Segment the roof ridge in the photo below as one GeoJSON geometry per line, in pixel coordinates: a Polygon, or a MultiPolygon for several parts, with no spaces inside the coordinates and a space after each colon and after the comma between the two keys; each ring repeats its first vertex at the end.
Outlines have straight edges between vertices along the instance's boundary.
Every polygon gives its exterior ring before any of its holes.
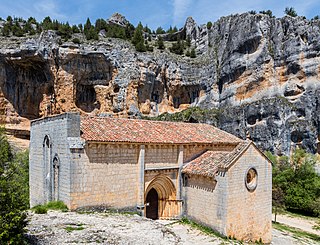
{"type": "Polygon", "coordinates": [[[224,164],[219,167],[226,169],[228,169],[230,166],[234,161],[241,153],[247,149],[247,147],[253,142],[250,140],[246,140],[242,142],[240,142],[227,156],[226,155],[224,160],[225,164],[224,164]]]}
{"type": "Polygon", "coordinates": [[[157,123],[166,123],[179,124],[198,125],[204,125],[213,127],[224,133],[226,133],[232,135],[233,137],[237,137],[227,132],[222,130],[215,126],[207,123],[194,123],[179,121],[168,121],[154,120],[135,118],[130,118],[114,117],[110,116],[112,117],[105,116],[107,117],[102,116],[88,115],[82,115],[79,117],[84,118],[88,118],[103,119],[120,120],[124,120],[133,121],[133,120],[146,122],[157,123]]]}

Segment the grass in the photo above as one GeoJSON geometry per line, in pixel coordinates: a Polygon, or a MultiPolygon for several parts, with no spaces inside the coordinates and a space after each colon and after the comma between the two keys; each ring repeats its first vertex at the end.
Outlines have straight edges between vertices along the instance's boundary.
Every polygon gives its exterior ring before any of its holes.
{"type": "Polygon", "coordinates": [[[299,238],[305,238],[310,239],[314,241],[320,242],[320,236],[312,233],[307,232],[297,228],[292,227],[282,224],[273,222],[272,224],[275,229],[282,231],[284,231],[292,233],[294,237],[299,238]]]}
{"type": "Polygon", "coordinates": [[[64,212],[68,211],[68,207],[61,201],[53,201],[49,202],[45,205],[48,209],[53,210],[60,210],[64,212]]]}
{"type": "Polygon", "coordinates": [[[35,206],[31,209],[37,214],[46,214],[48,210],[46,207],[47,206],[42,205],[38,205],[36,206],[35,206]]]}
{"type": "Polygon", "coordinates": [[[189,225],[193,228],[197,229],[208,235],[212,235],[216,236],[225,240],[228,240],[228,238],[222,235],[216,231],[209,227],[204,225],[199,224],[184,217],[180,221],[181,224],[185,224],[189,225]]]}
{"type": "Polygon", "coordinates": [[[38,205],[32,208],[31,210],[32,210],[37,214],[46,214],[48,210],[59,210],[63,212],[67,212],[68,211],[68,207],[61,201],[51,201],[44,205],[38,205]]]}
{"type": "Polygon", "coordinates": [[[67,232],[71,232],[77,230],[81,230],[85,229],[83,226],[83,224],[76,224],[78,225],[71,226],[67,226],[64,228],[67,232]]]}

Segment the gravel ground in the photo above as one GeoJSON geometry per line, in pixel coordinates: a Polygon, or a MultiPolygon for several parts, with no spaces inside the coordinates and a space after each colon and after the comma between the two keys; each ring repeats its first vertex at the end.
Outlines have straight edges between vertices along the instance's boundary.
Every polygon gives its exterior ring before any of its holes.
{"type": "MultiPolygon", "coordinates": [[[[288,215],[278,214],[277,217],[277,222],[293,227],[315,234],[320,236],[320,230],[317,230],[312,228],[318,224],[315,221],[315,219],[304,219],[300,217],[292,217],[288,215]]],[[[273,214],[273,218],[274,220],[274,216],[273,214]]]]}
{"type": "MultiPolygon", "coordinates": [[[[163,244],[172,244],[201,245],[210,244],[214,245],[223,244],[241,244],[234,241],[230,241],[211,235],[207,235],[198,230],[187,225],[182,224],[176,221],[163,221],[165,220],[154,221],[135,215],[111,213],[90,213],[82,214],[74,212],[69,212],[49,211],[48,214],[39,214],[29,213],[29,223],[27,227],[28,231],[26,235],[29,239],[31,244],[48,244],[52,245],[77,244],[128,244],[132,245],[139,244],[148,245],[154,244],[158,245],[163,244]]],[[[273,240],[272,244],[278,245],[305,244],[316,244],[311,241],[294,238],[291,234],[273,229],[273,240]]]]}

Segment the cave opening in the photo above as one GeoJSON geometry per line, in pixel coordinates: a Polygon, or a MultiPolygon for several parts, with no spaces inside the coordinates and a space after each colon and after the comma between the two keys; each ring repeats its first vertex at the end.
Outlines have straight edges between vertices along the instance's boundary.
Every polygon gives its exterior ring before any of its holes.
{"type": "Polygon", "coordinates": [[[3,67],[5,76],[3,82],[0,82],[1,90],[3,92],[4,96],[13,106],[17,113],[21,116],[31,120],[39,118],[40,103],[43,101],[43,94],[49,95],[54,93],[54,86],[52,78],[52,74],[48,65],[36,55],[31,57],[22,57],[21,59],[13,60],[6,60],[3,67]]]}
{"type": "Polygon", "coordinates": [[[304,137],[302,132],[297,131],[293,131],[292,133],[291,131],[291,141],[294,143],[300,143],[302,142],[304,137]]]}
{"type": "Polygon", "coordinates": [[[93,85],[87,85],[77,84],[76,89],[76,106],[86,112],[91,112],[95,109],[97,108],[99,109],[100,108],[100,104],[96,101],[96,93],[93,85]]]}

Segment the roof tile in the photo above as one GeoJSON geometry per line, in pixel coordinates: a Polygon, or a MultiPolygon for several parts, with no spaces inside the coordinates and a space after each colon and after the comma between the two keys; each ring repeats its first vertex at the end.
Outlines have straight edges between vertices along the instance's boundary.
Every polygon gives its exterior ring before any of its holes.
{"type": "Polygon", "coordinates": [[[115,142],[149,143],[170,143],[175,144],[198,143],[232,143],[236,144],[242,141],[242,140],[230,134],[208,124],[199,124],[175,122],[152,121],[148,120],[126,119],[118,118],[96,117],[83,116],[81,119],[81,129],[82,133],[81,137],[88,141],[115,142]]]}

